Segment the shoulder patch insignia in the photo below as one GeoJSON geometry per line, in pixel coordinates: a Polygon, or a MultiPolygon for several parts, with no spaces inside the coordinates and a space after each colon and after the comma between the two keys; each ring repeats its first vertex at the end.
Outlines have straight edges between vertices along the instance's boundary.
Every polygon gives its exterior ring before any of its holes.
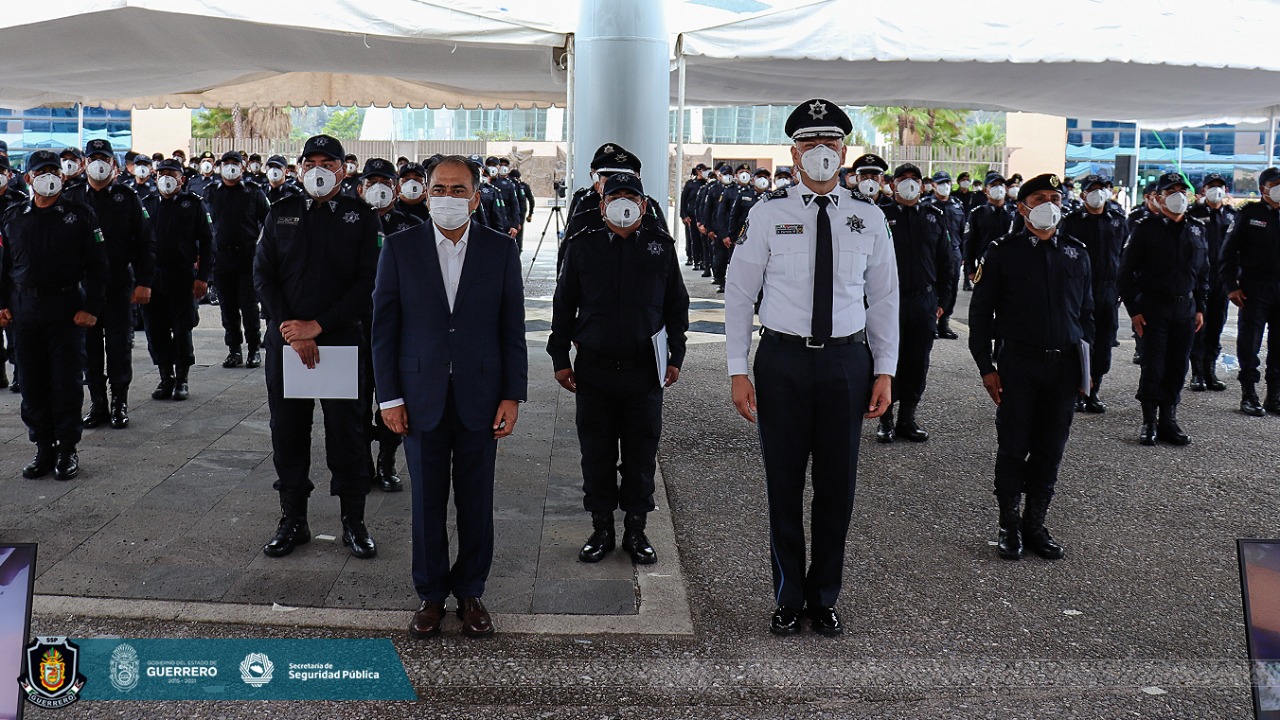
{"type": "Polygon", "coordinates": [[[1248,223],[1252,226],[1260,227],[1264,228],[1268,226],[1268,222],[1264,220],[1254,219],[1250,219],[1248,223]]]}
{"type": "Polygon", "coordinates": [[[979,284],[982,278],[983,274],[984,265],[984,261],[980,261],[976,269],[974,276],[972,280],[972,284],[975,285],[979,284]]]}
{"type": "Polygon", "coordinates": [[[380,231],[377,236],[377,247],[381,249],[384,245],[385,239],[385,235],[380,231]]]}
{"type": "Polygon", "coordinates": [[[100,229],[95,228],[93,232],[95,243],[100,244],[104,242],[104,238],[103,234],[100,229]]]}
{"type": "Polygon", "coordinates": [[[733,244],[738,245],[742,245],[746,239],[749,226],[749,218],[744,221],[742,227],[738,235],[733,240],[733,244]]]}
{"type": "Polygon", "coordinates": [[[845,224],[848,226],[850,230],[861,234],[865,227],[865,223],[861,217],[855,214],[848,217],[845,224]]]}
{"type": "Polygon", "coordinates": [[[776,190],[775,190],[768,194],[768,198],[775,199],[784,198],[788,196],[788,188],[781,188],[776,190]]]}

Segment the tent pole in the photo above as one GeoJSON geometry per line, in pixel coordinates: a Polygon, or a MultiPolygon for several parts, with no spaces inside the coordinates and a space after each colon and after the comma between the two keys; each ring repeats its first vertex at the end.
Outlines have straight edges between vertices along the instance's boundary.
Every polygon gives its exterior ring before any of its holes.
{"type": "Polygon", "coordinates": [[[78,115],[78,148],[83,149],[85,144],[84,139],[84,112],[83,101],[77,103],[78,115]]]}
{"type": "MultiPolygon", "coordinates": [[[[574,120],[575,110],[575,80],[576,58],[574,46],[574,37],[571,33],[567,38],[566,49],[567,73],[567,95],[565,113],[565,130],[566,152],[564,182],[568,193],[574,192],[577,187],[574,176],[574,152],[575,130],[574,120]]],[[[553,208],[560,198],[554,196],[553,203],[553,208]]]]}
{"type": "Polygon", "coordinates": [[[1276,106],[1272,106],[1269,116],[1268,137],[1266,152],[1266,165],[1270,167],[1275,156],[1275,150],[1277,134],[1276,119],[1276,106]]]}
{"type": "MultiPolygon", "coordinates": [[[[674,212],[669,216],[674,217],[680,213],[679,203],[683,188],[684,140],[685,123],[684,118],[686,83],[686,64],[683,52],[683,35],[677,37],[676,44],[676,53],[678,68],[678,88],[676,124],[677,128],[675,141],[676,145],[676,160],[672,185],[672,195],[674,199],[674,212]]],[[[686,231],[682,222],[675,222],[672,227],[678,248],[682,234],[686,231]]]]}
{"type": "Polygon", "coordinates": [[[1142,199],[1140,175],[1141,130],[1139,124],[1135,122],[1134,168],[1134,173],[1131,203],[1131,208],[1136,208],[1142,199]]]}

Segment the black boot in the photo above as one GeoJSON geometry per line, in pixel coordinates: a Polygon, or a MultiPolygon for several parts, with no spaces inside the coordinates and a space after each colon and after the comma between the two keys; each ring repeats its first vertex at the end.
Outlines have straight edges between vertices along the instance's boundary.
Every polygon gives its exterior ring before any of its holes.
{"type": "Polygon", "coordinates": [[[364,518],[366,499],[362,493],[340,496],[341,519],[343,530],[342,542],[350,549],[353,556],[360,559],[370,559],[376,556],[377,552],[375,541],[370,535],[365,523],[364,518]]]}
{"type": "Polygon", "coordinates": [[[614,516],[612,512],[593,512],[592,516],[593,532],[581,549],[579,555],[579,560],[583,562],[592,563],[598,562],[609,552],[613,551],[616,546],[614,516]]]}
{"type": "Polygon", "coordinates": [[[1085,411],[1095,414],[1102,414],[1106,412],[1106,406],[1099,396],[1100,380],[1094,382],[1091,388],[1091,392],[1087,399],[1084,400],[1084,407],[1085,411]]]}
{"type": "Polygon", "coordinates": [[[282,516],[274,537],[263,548],[264,555],[271,557],[282,557],[288,555],[298,546],[308,543],[311,539],[307,518],[308,495],[304,493],[280,491],[280,500],[282,516]]]}
{"type": "Polygon", "coordinates": [[[923,442],[928,440],[929,434],[918,426],[916,419],[916,403],[904,401],[901,405],[899,417],[895,427],[895,434],[913,442],[923,442]]]}
{"type": "Polygon", "coordinates": [[[244,367],[248,369],[254,369],[260,367],[262,363],[262,359],[260,349],[249,345],[247,358],[245,360],[244,367]]]}
{"type": "Polygon", "coordinates": [[[1178,426],[1176,415],[1176,405],[1161,406],[1157,430],[1157,438],[1177,446],[1185,446],[1191,444],[1191,438],[1178,426]]]}
{"type": "Polygon", "coordinates": [[[150,397],[156,400],[170,399],[173,393],[174,382],[174,373],[172,367],[164,366],[159,367],[160,381],[150,397]]]}
{"type": "Polygon", "coordinates": [[[1023,514],[1021,531],[1025,548],[1045,559],[1054,560],[1063,558],[1065,554],[1063,547],[1055,541],[1044,526],[1044,522],[1051,498],[1032,495],[1028,495],[1026,499],[1026,508],[1023,514]]]}
{"type": "Polygon", "coordinates": [[[1021,498],[1020,494],[997,495],[1000,510],[997,549],[999,557],[1008,560],[1020,560],[1023,554],[1023,541],[1021,533],[1021,518],[1019,508],[1021,498]]]}
{"type": "Polygon", "coordinates": [[[96,428],[107,423],[110,418],[109,407],[106,386],[90,386],[89,390],[90,400],[90,407],[88,411],[82,418],[84,428],[89,429],[96,428]]]}
{"type": "Polygon", "coordinates": [[[129,423],[128,408],[127,403],[128,385],[113,385],[111,389],[111,403],[110,424],[112,428],[118,429],[122,429],[127,427],[129,423]]]}
{"type": "Polygon", "coordinates": [[[1263,405],[1263,408],[1266,412],[1274,414],[1280,414],[1280,388],[1275,387],[1269,382],[1268,387],[1263,405]]]}
{"type": "Polygon", "coordinates": [[[1142,405],[1142,414],[1143,418],[1139,438],[1140,445],[1151,446],[1155,445],[1157,433],[1157,406],[1153,403],[1144,402],[1142,405]]]}
{"type": "Polygon", "coordinates": [[[642,513],[626,513],[624,517],[624,534],[622,542],[622,549],[629,553],[634,564],[643,565],[649,565],[657,562],[656,553],[644,531],[646,526],[646,515],[642,513]]]}
{"type": "Polygon", "coordinates": [[[1077,395],[1075,402],[1074,408],[1074,412],[1079,413],[1083,413],[1087,411],[1086,403],[1086,399],[1082,396],[1077,395]]]}
{"type": "Polygon", "coordinates": [[[56,448],[54,444],[36,444],[36,454],[30,463],[23,468],[22,474],[25,479],[36,479],[42,477],[55,470],[56,462],[56,448]]]}
{"type": "Polygon", "coordinates": [[[242,366],[243,364],[243,357],[238,347],[237,348],[231,349],[228,355],[224,360],[222,367],[226,369],[230,369],[242,366]]]}
{"type": "Polygon", "coordinates": [[[1240,404],[1241,412],[1247,415],[1255,417],[1261,417],[1265,415],[1265,411],[1258,398],[1254,383],[1242,383],[1242,398],[1240,404]]]}
{"type": "Polygon", "coordinates": [[[1226,388],[1226,384],[1216,376],[1216,368],[1217,362],[1215,357],[1211,362],[1207,362],[1203,369],[1203,373],[1207,389],[1211,391],[1224,391],[1226,388]]]}
{"type": "Polygon", "coordinates": [[[895,438],[894,414],[892,404],[879,419],[879,423],[876,435],[877,441],[881,443],[893,443],[895,438]]]}
{"type": "Polygon", "coordinates": [[[958,339],[958,335],[951,328],[949,322],[949,317],[944,317],[937,323],[937,337],[941,339],[958,339]]]}
{"type": "Polygon", "coordinates": [[[1202,363],[1197,359],[1192,359],[1190,364],[1191,366],[1191,378],[1187,388],[1193,391],[1205,391],[1207,387],[1202,368],[1202,363]]]}
{"type": "Polygon", "coordinates": [[[189,388],[188,381],[189,367],[183,366],[179,366],[176,371],[172,395],[172,400],[177,401],[183,401],[189,398],[189,388]]]}
{"type": "Polygon", "coordinates": [[[63,481],[69,480],[77,476],[79,472],[78,456],[75,445],[65,445],[59,444],[56,449],[54,475],[56,480],[63,481]]]}
{"type": "Polygon", "coordinates": [[[396,446],[389,443],[380,443],[375,476],[384,492],[399,492],[403,490],[402,480],[398,475],[396,467],[396,446]]]}

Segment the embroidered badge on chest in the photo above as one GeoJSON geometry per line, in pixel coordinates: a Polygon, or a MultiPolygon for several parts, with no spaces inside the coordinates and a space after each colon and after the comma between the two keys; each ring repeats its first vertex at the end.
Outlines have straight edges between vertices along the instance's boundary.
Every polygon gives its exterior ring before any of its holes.
{"type": "Polygon", "coordinates": [[[185,209],[190,207],[191,205],[190,201],[188,200],[185,200],[181,201],[180,206],[185,209]]]}
{"type": "Polygon", "coordinates": [[[647,247],[649,252],[653,255],[660,255],[662,252],[662,244],[656,241],[651,241],[647,247]]]}
{"type": "Polygon", "coordinates": [[[1079,254],[1077,248],[1070,246],[1066,246],[1063,250],[1064,255],[1073,260],[1077,258],[1079,254]]]}
{"type": "Polygon", "coordinates": [[[64,220],[63,220],[65,224],[73,224],[76,220],[77,216],[73,213],[69,213],[64,216],[64,220]]]}
{"type": "Polygon", "coordinates": [[[351,211],[343,216],[343,221],[347,223],[356,223],[359,219],[359,214],[355,211],[351,211]]]}
{"type": "Polygon", "coordinates": [[[846,219],[846,224],[849,228],[851,230],[860,234],[866,228],[865,223],[861,217],[855,214],[846,219]]]}
{"type": "Polygon", "coordinates": [[[124,201],[125,197],[124,195],[116,194],[117,195],[113,195],[114,201],[118,203],[120,203],[124,201]]]}

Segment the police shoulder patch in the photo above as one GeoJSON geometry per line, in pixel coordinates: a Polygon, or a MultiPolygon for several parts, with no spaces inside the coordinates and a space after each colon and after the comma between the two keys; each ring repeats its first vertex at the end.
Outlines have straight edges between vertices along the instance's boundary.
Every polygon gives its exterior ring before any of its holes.
{"type": "Polygon", "coordinates": [[[748,217],[744,221],[741,229],[737,237],[732,240],[735,245],[741,245],[746,241],[750,220],[748,217]]]}
{"type": "Polygon", "coordinates": [[[981,282],[985,264],[985,258],[980,260],[975,271],[974,276],[971,283],[976,286],[981,282]]]}
{"type": "Polygon", "coordinates": [[[377,247],[380,248],[384,247],[385,237],[384,232],[379,232],[377,236],[377,247]]]}
{"type": "Polygon", "coordinates": [[[101,230],[96,227],[93,232],[95,243],[99,243],[99,244],[104,242],[104,238],[103,234],[101,230]]]}
{"type": "Polygon", "coordinates": [[[779,188],[767,194],[769,199],[775,199],[786,198],[788,195],[788,188],[779,188]]]}

